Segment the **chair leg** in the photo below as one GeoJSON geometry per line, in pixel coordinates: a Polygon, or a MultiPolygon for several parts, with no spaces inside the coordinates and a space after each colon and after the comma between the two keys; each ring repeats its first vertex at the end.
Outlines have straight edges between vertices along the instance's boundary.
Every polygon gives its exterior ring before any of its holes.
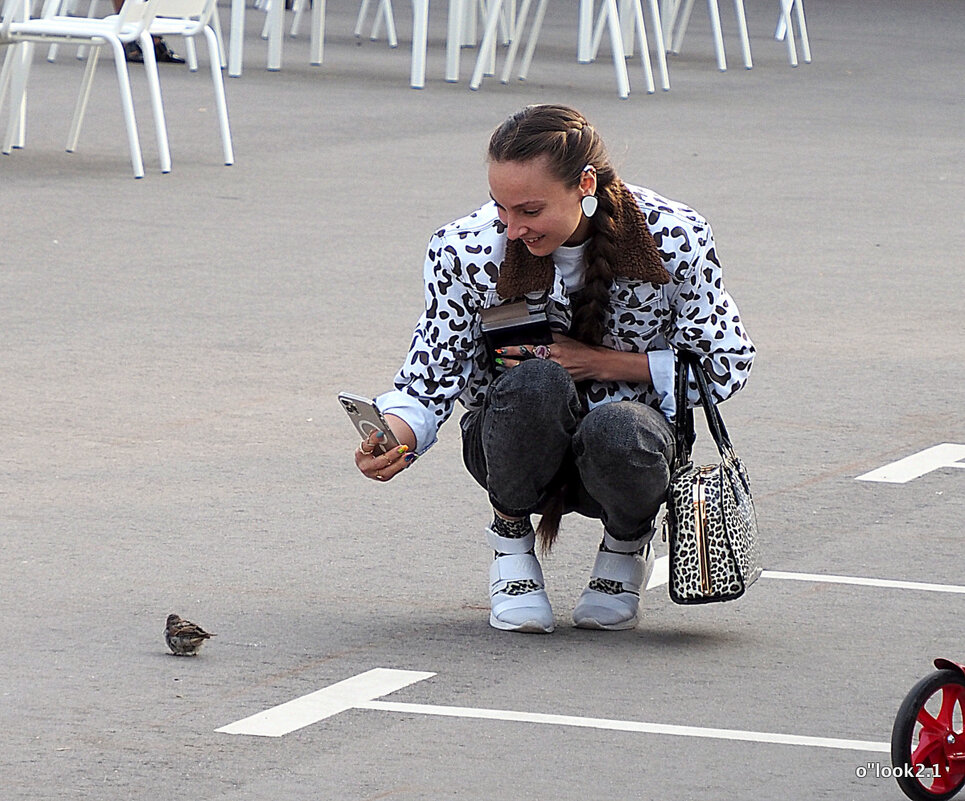
{"type": "Polygon", "coordinates": [[[0,68],[0,114],[2,114],[4,103],[12,81],[12,77],[14,70],[14,59],[20,57],[19,49],[21,45],[14,45],[7,48],[4,56],[2,68],[0,68]]]}
{"type": "Polygon", "coordinates": [[[629,97],[629,80],[623,46],[622,32],[615,0],[604,0],[608,8],[610,39],[612,54],[616,76],[618,95],[622,100],[629,97]]]}
{"type": "Polygon", "coordinates": [[[228,73],[230,77],[240,77],[243,71],[243,58],[244,38],[243,34],[246,9],[245,8],[245,0],[232,0],[230,14],[229,50],[228,57],[228,73]]]}
{"type": "Polygon", "coordinates": [[[579,16],[577,37],[577,62],[584,64],[589,63],[593,60],[592,45],[592,38],[594,27],[594,5],[593,0],[579,0],[579,16]]]}
{"type": "Polygon", "coordinates": [[[548,0],[540,0],[527,44],[520,70],[519,76],[519,80],[525,81],[534,55],[536,46],[546,11],[548,0]]]}
{"type": "Polygon", "coordinates": [[[672,54],[679,54],[681,50],[684,36],[693,8],[694,0],[684,0],[684,5],[677,14],[676,29],[672,37],[671,50],[672,54]]]}
{"type": "Polygon", "coordinates": [[[501,83],[508,84],[511,73],[529,14],[531,4],[531,0],[523,0],[515,26],[514,35],[510,42],[507,52],[503,71],[501,77],[501,83]]]}
{"type": "MultiPolygon", "coordinates": [[[[132,165],[135,178],[142,178],[144,174],[143,164],[134,113],[132,94],[124,47],[117,37],[112,37],[104,43],[112,48],[123,114],[127,132],[132,165]]],[[[93,79],[93,73],[100,47],[94,46],[88,60],[87,70],[85,74],[85,84],[93,79]]],[[[74,131],[74,145],[79,131],[84,109],[80,105],[81,101],[79,97],[77,113],[75,111],[76,123],[76,131],[74,131]]],[[[149,58],[153,61],[153,47],[147,47],[144,54],[146,66],[149,58]]],[[[87,84],[83,104],[85,107],[90,88],[87,84]]],[[[68,152],[73,149],[69,145],[68,152]]]]}
{"type": "Polygon", "coordinates": [[[216,7],[209,23],[213,28],[218,44],[218,52],[220,64],[223,69],[228,66],[227,55],[223,37],[219,14],[216,7]]]}
{"type": "Polygon", "coordinates": [[[720,71],[726,71],[726,58],[723,41],[719,11],[718,0],[708,0],[708,9],[714,42],[714,44],[718,67],[720,71]]]}
{"type": "Polygon", "coordinates": [[[18,47],[13,47],[9,56],[10,66],[7,76],[7,80],[10,84],[10,115],[2,149],[3,155],[9,155],[14,147],[20,148],[24,147],[25,133],[26,101],[26,87],[33,58],[33,43],[27,42],[18,47]]]}
{"type": "Polygon", "coordinates": [[[412,88],[424,88],[425,82],[426,54],[427,48],[428,0],[413,0],[413,24],[410,84],[412,88]]]}
{"type": "Polygon", "coordinates": [[[479,47],[474,71],[470,81],[469,88],[476,91],[479,87],[486,68],[486,64],[495,45],[495,37],[502,0],[490,0],[487,12],[486,24],[481,42],[479,47]]]}
{"type": "Polygon", "coordinates": [[[590,63],[596,60],[602,40],[603,33],[607,20],[607,7],[604,2],[600,9],[593,27],[592,39],[588,55],[588,61],[579,63],[590,63]]]}
{"type": "Polygon", "coordinates": [[[387,40],[389,47],[394,49],[398,47],[398,41],[393,9],[391,0],[381,0],[380,8],[376,18],[377,22],[380,18],[384,18],[386,29],[387,40]]]}
{"type": "Polygon", "coordinates": [[[464,16],[464,0],[449,0],[448,10],[447,31],[446,66],[445,81],[450,82],[458,82],[459,78],[462,31],[464,16]]]}
{"type": "Polygon", "coordinates": [[[637,39],[636,20],[636,16],[632,9],[634,4],[639,5],[639,0],[619,0],[619,15],[623,32],[623,42],[625,55],[629,60],[633,57],[637,39]]]}
{"type": "Polygon", "coordinates": [[[185,37],[184,41],[185,47],[187,65],[190,72],[197,72],[198,68],[197,52],[193,37],[185,37]]]}
{"type": "Polygon", "coordinates": [[[811,53],[809,44],[809,40],[803,5],[803,0],[795,0],[794,3],[801,41],[802,57],[805,63],[811,63],[811,53]]]}
{"type": "Polygon", "coordinates": [[[734,0],[735,10],[738,26],[738,31],[741,45],[743,61],[746,69],[752,69],[753,66],[744,5],[743,0],[734,0]]]}
{"type": "Polygon", "coordinates": [[[293,14],[292,17],[292,23],[288,33],[292,38],[296,38],[299,34],[301,26],[301,22],[304,12],[306,0],[294,0],[292,7],[293,14]]]}
{"type": "Polygon", "coordinates": [[[788,50],[788,56],[789,62],[792,67],[798,66],[797,54],[794,39],[794,32],[790,13],[791,9],[792,0],[781,0],[781,13],[784,21],[786,32],[785,38],[788,50]]]}
{"type": "MultiPolygon", "coordinates": [[[[227,167],[234,163],[234,159],[224,85],[221,69],[217,65],[213,55],[217,49],[217,41],[214,33],[210,27],[205,27],[204,32],[211,55],[211,71],[223,148],[224,162],[227,167]]],[[[315,0],[316,4],[320,0],[315,0]]]]}
{"type": "Polygon", "coordinates": [[[269,43],[268,47],[267,70],[272,71],[279,71],[282,66],[282,46],[285,4],[283,0],[272,0],[268,13],[267,21],[269,30],[268,35],[269,43]]]}
{"type": "MultiPolygon", "coordinates": [[[[171,169],[171,159],[157,67],[152,41],[149,32],[143,32],[139,38],[140,45],[144,55],[144,64],[152,106],[160,164],[162,173],[169,173],[171,169]]],[[[210,48],[209,53],[212,64],[217,64],[216,48],[210,48]]],[[[121,46],[120,51],[123,62],[124,74],[127,75],[126,59],[121,46]]],[[[115,60],[119,52],[115,49],[115,60]]]]}
{"type": "Polygon", "coordinates": [[[311,52],[310,63],[317,66],[323,64],[326,12],[326,0],[313,0],[312,7],[312,12],[310,48],[311,52]]]}
{"type": "MultiPolygon", "coordinates": [[[[87,17],[93,19],[98,17],[98,12],[99,0],[90,0],[87,17]]],[[[82,60],[86,57],[88,48],[85,44],[77,48],[76,57],[78,60],[82,60]]]]}
{"type": "Polygon", "coordinates": [[[663,23],[661,19],[658,0],[649,0],[652,21],[654,28],[654,35],[656,48],[658,52],[657,58],[661,76],[661,86],[664,91],[669,91],[670,85],[663,28],[663,23]]]}
{"type": "Polygon", "coordinates": [[[370,0],[362,0],[360,4],[359,10],[354,31],[355,38],[361,38],[362,31],[367,13],[370,0]]]}
{"type": "Polygon", "coordinates": [[[91,90],[94,75],[101,52],[101,46],[92,46],[86,62],[85,70],[68,134],[68,140],[66,148],[67,152],[75,152],[85,113],[91,90]]]}
{"type": "Polygon", "coordinates": [[[640,51],[640,56],[647,84],[647,91],[651,94],[655,93],[655,88],[647,38],[645,23],[640,0],[633,0],[633,13],[634,27],[636,28],[640,51]]]}
{"type": "Polygon", "coordinates": [[[665,43],[671,40],[674,27],[680,7],[680,0],[661,0],[662,4],[661,16],[662,18],[662,29],[661,33],[665,43]]]}

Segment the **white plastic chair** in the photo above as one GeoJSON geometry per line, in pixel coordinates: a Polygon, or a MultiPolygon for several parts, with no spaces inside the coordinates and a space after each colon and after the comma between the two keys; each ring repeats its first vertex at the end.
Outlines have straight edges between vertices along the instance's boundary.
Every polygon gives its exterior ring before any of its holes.
{"type": "MultiPolygon", "coordinates": [[[[694,4],[694,0],[683,0],[682,5],[676,0],[671,0],[667,5],[664,16],[664,35],[670,42],[670,52],[676,55],[680,53],[684,36],[694,4]]],[[[718,68],[723,72],[727,69],[722,33],[718,0],[708,0],[708,8],[718,68]]],[[[753,66],[743,0],[734,0],[734,4],[743,59],[745,67],[750,70],[753,66]]]]}
{"type": "MultiPolygon", "coordinates": [[[[616,0],[603,0],[600,16],[600,24],[609,30],[610,43],[619,98],[626,99],[629,95],[629,83],[623,37],[616,0]]],[[[488,75],[495,72],[491,64],[501,0],[491,0],[485,28],[470,86],[473,90],[478,89],[489,64],[488,75]]],[[[581,0],[577,37],[577,60],[582,63],[592,61],[592,2],[581,0]]],[[[532,0],[523,0],[514,28],[515,32],[507,52],[501,82],[508,83],[525,29],[532,0]]],[[[548,0],[539,0],[528,39],[518,77],[523,81],[527,77],[547,8],[548,0]]]]}
{"type": "Polygon", "coordinates": [[[787,41],[789,63],[794,67],[798,66],[797,52],[795,47],[793,22],[791,17],[792,7],[796,15],[801,42],[802,56],[805,63],[811,63],[811,54],[803,4],[803,0],[781,0],[781,11],[774,39],[787,41]]]}
{"type": "MultiPolygon", "coordinates": [[[[217,39],[220,62],[222,67],[227,67],[227,58],[221,29],[219,16],[216,12],[211,15],[209,22],[217,39]]],[[[191,71],[197,71],[197,61],[193,38],[186,38],[187,62],[191,71]]],[[[77,0],[61,0],[59,14],[66,15],[72,11],[77,0]]],[[[94,18],[98,17],[99,0],[90,0],[86,17],[94,18]]],[[[52,63],[56,60],[59,44],[52,44],[48,50],[47,60],[52,63]]],[[[86,47],[82,45],[77,48],[76,58],[82,60],[86,54],[86,47]]]]}
{"type": "MultiPolygon", "coordinates": [[[[429,0],[412,0],[413,26],[411,53],[410,84],[412,88],[424,88],[427,50],[429,0]]],[[[473,0],[449,0],[448,7],[446,81],[457,81],[460,49],[464,27],[465,4],[473,0]]],[[[394,12],[391,0],[379,0],[369,37],[373,42],[381,36],[381,25],[385,25],[387,42],[392,49],[398,47],[394,12]]],[[[362,0],[354,29],[355,37],[362,38],[370,0],[362,0]]]]}
{"type": "Polygon", "coordinates": [[[198,66],[193,38],[203,34],[207,44],[212,81],[221,136],[224,162],[227,166],[233,164],[234,160],[218,42],[210,21],[216,14],[218,0],[158,0],[155,16],[149,27],[151,36],[180,36],[192,44],[187,47],[189,69],[197,72],[198,66]]]}
{"type": "MultiPolygon", "coordinates": [[[[0,42],[25,44],[23,60],[13,59],[11,69],[4,69],[3,84],[10,82],[11,110],[23,109],[34,43],[85,44],[91,48],[68,137],[67,152],[73,152],[76,148],[97,62],[102,48],[109,48],[114,59],[133,170],[136,178],[143,177],[144,171],[134,112],[132,95],[124,45],[138,40],[144,53],[144,63],[152,106],[162,172],[170,172],[170,156],[153,45],[147,29],[153,20],[159,0],[126,0],[119,14],[102,19],[93,19],[54,15],[55,3],[48,3],[41,18],[26,17],[27,0],[14,0],[19,3],[20,13],[5,14],[0,29],[0,42]]],[[[3,144],[3,154],[9,154],[17,137],[17,130],[23,123],[22,114],[12,111],[3,144]]]]}
{"type": "MultiPolygon", "coordinates": [[[[655,93],[654,79],[641,0],[619,0],[619,13],[624,39],[624,48],[627,58],[632,57],[635,45],[639,46],[642,66],[644,70],[648,93],[655,93]]],[[[647,0],[651,16],[657,59],[661,80],[661,88],[665,91],[669,91],[670,87],[662,20],[658,0],[647,0]]],[[[593,34],[592,53],[595,60],[602,38],[603,30],[606,23],[605,16],[606,7],[602,6],[593,34]]]]}

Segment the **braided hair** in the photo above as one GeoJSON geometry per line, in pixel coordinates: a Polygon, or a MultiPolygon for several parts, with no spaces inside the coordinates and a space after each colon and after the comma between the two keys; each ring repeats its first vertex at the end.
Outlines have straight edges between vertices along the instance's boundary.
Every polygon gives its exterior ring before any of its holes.
{"type": "Polygon", "coordinates": [[[489,142],[488,157],[490,162],[525,162],[540,157],[545,157],[550,170],[566,187],[578,187],[586,165],[591,165],[596,170],[598,209],[591,219],[593,232],[587,244],[584,288],[573,297],[573,313],[570,336],[587,344],[600,345],[605,329],[605,317],[617,259],[615,240],[616,226],[613,216],[621,183],[612,165],[600,135],[584,116],[574,109],[563,105],[529,105],[510,117],[495,130],[489,142]]]}
{"type": "MultiPolygon", "coordinates": [[[[586,247],[586,268],[583,288],[572,297],[573,314],[569,336],[587,344],[600,345],[604,334],[606,313],[617,261],[615,211],[622,184],[617,176],[598,131],[577,111],[565,105],[530,105],[510,117],[495,130],[489,143],[488,158],[490,162],[525,162],[544,156],[550,170],[566,187],[577,188],[588,164],[596,170],[598,208],[591,219],[592,233],[586,247]]],[[[552,491],[541,509],[542,516],[537,532],[542,551],[549,551],[558,534],[567,488],[565,484],[552,491]]]]}

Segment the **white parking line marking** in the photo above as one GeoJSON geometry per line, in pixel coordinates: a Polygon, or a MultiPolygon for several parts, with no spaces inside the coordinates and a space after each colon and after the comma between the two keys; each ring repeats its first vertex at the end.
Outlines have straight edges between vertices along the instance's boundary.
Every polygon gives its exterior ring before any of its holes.
{"type": "Polygon", "coordinates": [[[669,579],[669,556],[663,556],[656,559],[652,573],[646,587],[648,589],[661,586],[668,583],[669,579]]]}
{"type": "Polygon", "coordinates": [[[436,675],[428,672],[376,668],[217,729],[221,733],[273,737],[279,737],[374,699],[436,675]]]}
{"type": "Polygon", "coordinates": [[[375,699],[436,674],[428,672],[376,668],[217,729],[219,733],[272,737],[279,737],[350,709],[361,709],[436,716],[546,724],[609,730],[765,743],[889,753],[890,743],[763,732],[699,727],[503,710],[379,701],[375,699]]]}
{"type": "Polygon", "coordinates": [[[762,574],[763,578],[832,583],[891,588],[950,593],[965,594],[965,586],[881,579],[818,574],[798,573],[765,570],[762,574]]]}
{"type": "MultiPolygon", "coordinates": [[[[931,583],[822,574],[763,570],[762,578],[852,585],[960,594],[965,594],[965,586],[931,583]]],[[[669,581],[669,556],[662,556],[656,560],[653,572],[647,585],[647,589],[661,586],[669,581]]]]}
{"type": "Polygon", "coordinates": [[[854,480],[889,483],[906,483],[929,472],[948,467],[965,469],[965,445],[949,443],[942,443],[919,452],[859,476],[854,480]]]}
{"type": "Polygon", "coordinates": [[[767,743],[886,753],[890,753],[890,743],[727,729],[709,728],[536,713],[478,708],[454,707],[380,701],[369,701],[358,704],[357,708],[412,714],[547,724],[621,731],[767,743]]]}

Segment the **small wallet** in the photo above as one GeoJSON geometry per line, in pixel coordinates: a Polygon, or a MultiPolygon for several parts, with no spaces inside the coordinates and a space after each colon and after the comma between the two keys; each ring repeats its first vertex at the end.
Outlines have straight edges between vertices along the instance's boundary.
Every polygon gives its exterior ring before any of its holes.
{"type": "Polygon", "coordinates": [[[549,344],[553,342],[551,326],[545,311],[530,311],[525,300],[488,308],[481,311],[481,330],[489,352],[504,346],[524,344],[529,345],[549,344]]]}

